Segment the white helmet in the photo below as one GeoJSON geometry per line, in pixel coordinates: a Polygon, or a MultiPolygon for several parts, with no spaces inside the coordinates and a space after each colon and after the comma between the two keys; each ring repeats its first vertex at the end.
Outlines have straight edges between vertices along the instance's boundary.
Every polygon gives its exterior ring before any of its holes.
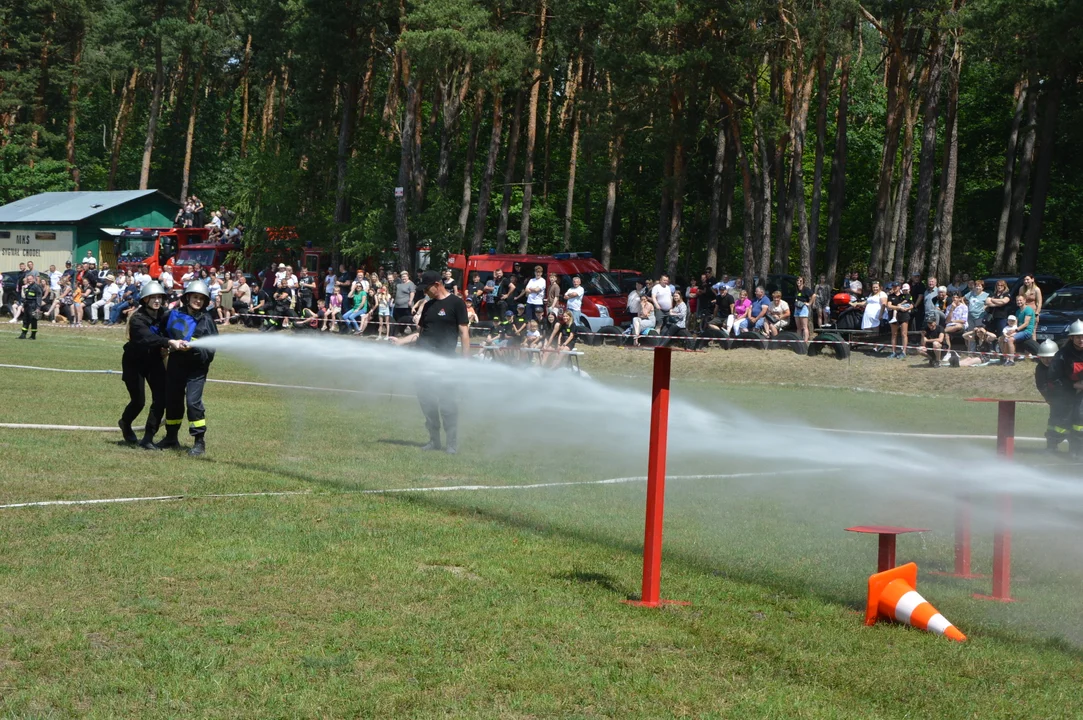
{"type": "Polygon", "coordinates": [[[1040,358],[1055,356],[1059,350],[1059,346],[1052,340],[1044,340],[1039,346],[1037,356],[1040,358]]]}
{"type": "Polygon", "coordinates": [[[1079,320],[1076,320],[1069,325],[1068,330],[1068,334],[1070,337],[1075,336],[1083,336],[1083,321],[1079,320]]]}

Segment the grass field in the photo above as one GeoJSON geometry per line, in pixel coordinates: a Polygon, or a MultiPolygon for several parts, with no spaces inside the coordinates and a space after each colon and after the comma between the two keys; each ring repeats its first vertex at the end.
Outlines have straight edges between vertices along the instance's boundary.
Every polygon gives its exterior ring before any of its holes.
{"type": "MultiPolygon", "coordinates": [[[[857,355],[850,361],[741,350],[674,355],[674,394],[698,405],[768,418],[779,430],[768,438],[742,436],[740,419],[710,460],[670,456],[672,475],[714,474],[721,477],[671,478],[668,486],[663,594],[692,604],[649,611],[620,603],[639,594],[644,490],[643,482],[506,490],[384,493],[410,488],[593,481],[643,473],[642,454],[611,442],[588,451],[541,441],[527,424],[495,443],[492,428],[476,418],[465,427],[459,456],[420,453],[425,431],[415,401],[394,395],[348,396],[247,385],[208,385],[208,458],[119,447],[117,433],[0,429],[0,504],[67,499],[185,496],[174,501],[0,509],[0,715],[15,717],[447,717],[1066,718],[1083,716],[1079,524],[1046,525],[1040,501],[1020,504],[1013,556],[1015,604],[988,604],[969,597],[990,585],[929,575],[952,567],[952,504],[887,490],[896,480],[889,467],[869,467],[865,478],[842,477],[811,462],[807,474],[753,475],[802,470],[774,459],[771,442],[796,442],[791,424],[922,433],[993,434],[995,409],[962,401],[973,395],[1032,396],[1031,366],[933,370],[857,355]],[[959,645],[897,625],[862,625],[865,580],[875,565],[875,541],[841,529],[864,523],[910,524],[930,531],[900,538],[899,557],[920,565],[919,590],[971,639],[959,645]],[[762,455],[726,451],[735,444],[763,443],[762,455]],[[210,498],[243,493],[292,494],[210,498]]],[[[0,368],[7,394],[0,407],[0,422],[113,426],[127,398],[118,375],[78,375],[0,368]]],[[[45,329],[35,344],[0,331],[0,363],[74,369],[119,369],[120,344],[115,333],[45,329]]],[[[582,366],[598,381],[635,392],[650,387],[650,353],[590,348],[582,366]]],[[[975,570],[990,570],[990,498],[976,497],[975,570]]],[[[1074,483],[1080,468],[1020,443],[1019,461],[1074,483]]],[[[933,472],[954,477],[953,451],[993,450],[986,441],[921,440],[945,459],[933,472]]],[[[221,352],[211,376],[223,380],[280,382],[221,352]]],[[[1037,437],[1045,427],[1042,407],[1021,405],[1017,433],[1037,437]]],[[[322,385],[318,372],[295,383],[322,385]]],[[[590,433],[570,419],[568,432],[590,433]]]]}

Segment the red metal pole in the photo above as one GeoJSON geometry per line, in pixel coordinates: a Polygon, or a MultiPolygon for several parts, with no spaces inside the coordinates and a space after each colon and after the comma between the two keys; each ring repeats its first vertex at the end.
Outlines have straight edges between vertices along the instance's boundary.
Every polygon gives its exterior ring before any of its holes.
{"type": "Polygon", "coordinates": [[[998,406],[997,449],[997,453],[1010,459],[1014,456],[1015,412],[1016,405],[1015,401],[1000,400],[998,406]]]}
{"type": "Polygon", "coordinates": [[[957,499],[955,537],[955,576],[965,578],[971,577],[971,550],[970,546],[971,532],[970,524],[971,514],[970,498],[966,495],[962,495],[957,499]]]}
{"type": "Polygon", "coordinates": [[[882,572],[894,568],[896,563],[896,535],[882,533],[878,535],[878,572],[882,572]]]}
{"type": "Polygon", "coordinates": [[[649,456],[648,465],[643,570],[641,599],[637,601],[625,601],[630,604],[647,607],[657,607],[661,604],[676,602],[660,599],[660,579],[662,547],[667,446],[671,359],[671,349],[657,346],[654,350],[654,365],[649,456]]]}
{"type": "Polygon", "coordinates": [[[641,603],[651,606],[658,605],[660,600],[660,572],[663,529],[665,474],[667,454],[669,397],[670,391],[671,353],[669,348],[659,347],[654,349],[654,365],[649,458],[648,469],[643,573],[641,603]]]}

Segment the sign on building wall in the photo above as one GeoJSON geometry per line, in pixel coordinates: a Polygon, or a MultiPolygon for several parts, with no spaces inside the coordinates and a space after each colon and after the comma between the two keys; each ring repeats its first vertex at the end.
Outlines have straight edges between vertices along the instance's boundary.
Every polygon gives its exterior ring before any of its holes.
{"type": "Polygon", "coordinates": [[[0,271],[18,270],[19,263],[33,261],[36,269],[47,270],[50,265],[55,265],[62,270],[65,262],[72,260],[73,234],[71,230],[57,231],[25,230],[19,229],[0,229],[0,271]]]}

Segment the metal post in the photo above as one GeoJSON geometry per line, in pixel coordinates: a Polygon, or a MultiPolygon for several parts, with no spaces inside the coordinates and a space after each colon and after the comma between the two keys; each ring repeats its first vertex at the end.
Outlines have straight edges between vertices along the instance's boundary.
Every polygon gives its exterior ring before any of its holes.
{"type": "Polygon", "coordinates": [[[1016,405],[1015,401],[1000,400],[998,405],[997,448],[997,453],[1009,459],[1013,458],[1014,452],[1015,412],[1016,405]]]}
{"type": "Polygon", "coordinates": [[[894,568],[896,564],[896,535],[881,533],[878,537],[878,572],[882,572],[894,568]]]}
{"type": "Polygon", "coordinates": [[[1003,602],[1015,602],[1011,595],[1011,582],[1010,578],[1011,560],[1011,533],[1012,499],[1010,495],[1001,494],[998,499],[1000,507],[1000,512],[994,536],[992,595],[974,594],[976,598],[992,600],[1003,602]]]}
{"type": "Polygon", "coordinates": [[[675,602],[660,600],[660,578],[663,526],[670,384],[671,350],[666,347],[655,347],[654,352],[654,364],[649,455],[648,464],[644,551],[641,600],[637,601],[625,601],[630,604],[647,607],[656,607],[661,604],[675,602]]]}

